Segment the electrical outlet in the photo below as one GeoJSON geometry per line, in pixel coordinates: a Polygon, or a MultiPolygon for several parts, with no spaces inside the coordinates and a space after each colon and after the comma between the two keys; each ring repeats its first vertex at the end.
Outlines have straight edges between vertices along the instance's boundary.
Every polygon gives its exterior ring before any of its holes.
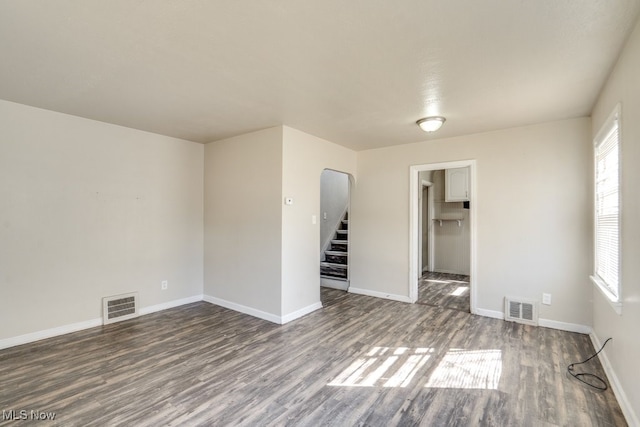
{"type": "Polygon", "coordinates": [[[542,304],[549,305],[551,305],[551,294],[547,293],[543,293],[542,298],[542,304]]]}
{"type": "Polygon", "coordinates": [[[161,282],[161,288],[162,290],[166,290],[168,287],[168,282],[169,281],[165,280],[161,282]]]}

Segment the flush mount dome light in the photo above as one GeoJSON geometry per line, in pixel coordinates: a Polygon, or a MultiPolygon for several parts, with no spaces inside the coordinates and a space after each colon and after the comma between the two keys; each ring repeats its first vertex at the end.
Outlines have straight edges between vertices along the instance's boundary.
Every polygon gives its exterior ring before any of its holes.
{"type": "Polygon", "coordinates": [[[440,116],[431,116],[433,117],[428,117],[420,119],[416,123],[423,131],[428,132],[433,132],[438,130],[442,126],[446,119],[440,116]]]}

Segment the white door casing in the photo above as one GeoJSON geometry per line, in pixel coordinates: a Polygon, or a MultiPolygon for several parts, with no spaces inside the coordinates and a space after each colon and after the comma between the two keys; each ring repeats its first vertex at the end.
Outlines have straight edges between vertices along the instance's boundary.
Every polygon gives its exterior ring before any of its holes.
{"type": "Polygon", "coordinates": [[[471,249],[470,260],[470,310],[472,314],[476,313],[478,288],[477,273],[477,208],[478,200],[477,195],[476,160],[462,160],[449,162],[417,165],[410,166],[410,193],[409,197],[410,203],[409,212],[410,216],[409,239],[409,297],[412,303],[417,302],[419,273],[421,262],[419,258],[421,253],[419,245],[421,239],[419,235],[420,229],[420,194],[422,190],[422,184],[419,178],[419,172],[426,171],[469,167],[469,194],[470,210],[469,214],[470,226],[470,245],[471,249]]]}

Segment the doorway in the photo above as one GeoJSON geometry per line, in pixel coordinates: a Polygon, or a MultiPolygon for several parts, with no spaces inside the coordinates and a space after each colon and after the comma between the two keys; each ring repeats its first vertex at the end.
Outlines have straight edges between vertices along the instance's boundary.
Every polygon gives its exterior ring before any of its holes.
{"type": "Polygon", "coordinates": [[[477,289],[476,282],[476,203],[476,160],[461,161],[410,166],[410,297],[412,302],[433,305],[475,313],[477,289]]]}
{"type": "Polygon", "coordinates": [[[321,298],[325,306],[325,294],[334,295],[329,299],[334,299],[336,293],[327,290],[347,291],[349,286],[349,224],[350,218],[349,214],[350,198],[350,176],[345,173],[329,169],[324,169],[321,175],[320,202],[320,270],[321,298]]]}

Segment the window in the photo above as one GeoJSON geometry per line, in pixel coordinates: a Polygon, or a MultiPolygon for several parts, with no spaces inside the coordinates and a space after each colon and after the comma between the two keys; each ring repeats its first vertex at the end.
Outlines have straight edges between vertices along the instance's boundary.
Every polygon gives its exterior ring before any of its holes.
{"type": "Polygon", "coordinates": [[[595,182],[595,257],[593,281],[619,312],[620,310],[621,292],[619,272],[620,272],[620,194],[619,189],[620,167],[620,138],[619,125],[620,109],[618,105],[594,140],[595,182]]]}

